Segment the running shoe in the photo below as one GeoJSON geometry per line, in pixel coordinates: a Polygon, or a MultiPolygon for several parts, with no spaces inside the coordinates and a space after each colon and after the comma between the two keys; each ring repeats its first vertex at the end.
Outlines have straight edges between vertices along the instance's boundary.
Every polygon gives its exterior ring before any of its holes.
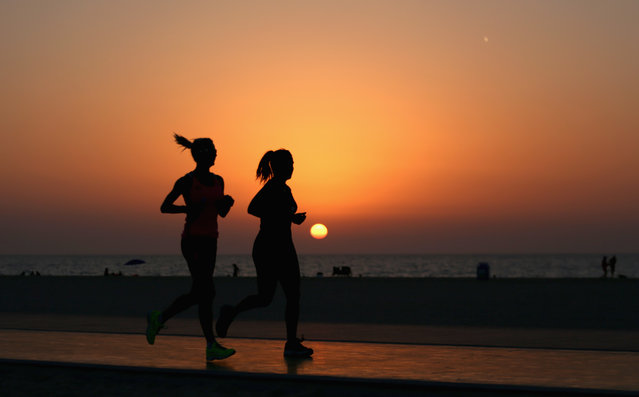
{"type": "Polygon", "coordinates": [[[146,334],[147,342],[152,345],[154,344],[155,338],[159,331],[161,329],[165,327],[164,324],[159,321],[160,316],[162,312],[154,310],[147,313],[147,325],[146,334]]]}
{"type": "Polygon", "coordinates": [[[303,358],[310,357],[313,353],[313,349],[305,347],[301,342],[304,340],[298,339],[294,339],[296,340],[286,342],[284,352],[284,356],[287,357],[303,358]]]}
{"type": "Polygon", "coordinates": [[[219,343],[215,342],[211,346],[207,346],[206,351],[206,360],[209,361],[223,359],[225,359],[235,354],[235,350],[233,349],[226,348],[222,346],[219,343]]]}
{"type": "Polygon", "coordinates": [[[224,305],[220,310],[220,315],[215,325],[217,336],[223,338],[227,336],[228,329],[234,317],[234,310],[232,306],[228,305],[224,305]]]}

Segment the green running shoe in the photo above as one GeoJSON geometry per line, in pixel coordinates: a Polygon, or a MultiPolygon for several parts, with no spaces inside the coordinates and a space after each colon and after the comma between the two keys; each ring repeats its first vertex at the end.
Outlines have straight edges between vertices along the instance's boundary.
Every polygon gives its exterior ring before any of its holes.
{"type": "Polygon", "coordinates": [[[234,349],[225,348],[218,343],[214,342],[211,346],[206,348],[206,360],[209,361],[222,359],[226,359],[236,353],[234,349]]]}
{"type": "Polygon", "coordinates": [[[147,325],[146,334],[147,342],[152,345],[154,344],[155,338],[159,331],[161,329],[165,327],[164,324],[159,321],[160,316],[162,312],[154,310],[147,313],[147,325]]]}

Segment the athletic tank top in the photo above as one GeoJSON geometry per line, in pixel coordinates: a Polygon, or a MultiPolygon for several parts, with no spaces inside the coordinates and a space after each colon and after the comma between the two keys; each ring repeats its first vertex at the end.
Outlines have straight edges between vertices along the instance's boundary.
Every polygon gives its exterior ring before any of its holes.
{"type": "Polygon", "coordinates": [[[279,183],[273,180],[269,180],[256,195],[251,202],[250,207],[252,207],[255,213],[260,219],[260,232],[267,235],[271,238],[291,238],[291,217],[297,210],[297,206],[290,189],[285,183],[279,183]]]}
{"type": "Polygon", "coordinates": [[[203,205],[202,211],[196,216],[187,215],[184,229],[183,236],[207,236],[217,238],[219,234],[217,221],[218,211],[216,205],[217,200],[223,198],[223,191],[222,187],[216,175],[214,186],[208,186],[201,183],[195,176],[190,175],[192,182],[188,196],[185,196],[185,201],[188,200],[187,205],[203,205]]]}

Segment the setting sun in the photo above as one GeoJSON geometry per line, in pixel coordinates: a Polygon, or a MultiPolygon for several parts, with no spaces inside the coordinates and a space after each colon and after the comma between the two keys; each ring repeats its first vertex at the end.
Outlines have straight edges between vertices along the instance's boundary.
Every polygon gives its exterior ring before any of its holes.
{"type": "Polygon", "coordinates": [[[171,140],[174,131],[192,140],[207,137],[214,141],[218,155],[210,171],[224,178],[224,192],[236,201],[228,217],[219,220],[219,254],[249,254],[258,225],[246,209],[261,186],[254,176],[259,161],[268,150],[289,149],[294,159],[294,173],[287,183],[301,211],[308,211],[312,220],[292,229],[298,253],[350,254],[371,251],[393,254],[435,252],[636,252],[639,229],[639,155],[638,79],[639,1],[493,2],[375,1],[355,1],[253,2],[250,8],[230,2],[189,2],[189,6],[162,5],[142,0],[124,10],[115,2],[68,1],[57,7],[43,7],[37,2],[0,2],[2,85],[0,131],[11,131],[11,144],[1,148],[0,182],[12,188],[14,205],[1,214],[0,237],[2,254],[72,253],[81,254],[181,253],[174,237],[184,225],[184,215],[163,215],[157,208],[178,179],[195,168],[194,158],[171,140]],[[321,220],[331,225],[331,240],[308,229],[321,220]],[[11,147],[29,147],[28,155],[11,147]]]}
{"type": "Polygon", "coordinates": [[[316,239],[322,239],[326,237],[327,235],[327,228],[325,225],[321,224],[315,224],[311,227],[310,232],[311,236],[316,239]]]}

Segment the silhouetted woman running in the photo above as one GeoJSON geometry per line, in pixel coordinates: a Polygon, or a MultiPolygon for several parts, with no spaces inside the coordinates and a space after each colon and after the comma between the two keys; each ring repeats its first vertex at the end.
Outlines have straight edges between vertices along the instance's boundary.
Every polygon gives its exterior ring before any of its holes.
{"type": "Polygon", "coordinates": [[[234,354],[235,350],[225,348],[217,343],[213,331],[213,301],[215,294],[213,275],[216,259],[218,231],[217,216],[226,216],[234,202],[231,196],[224,194],[224,182],[221,176],[212,173],[208,170],[214,165],[217,154],[213,141],[208,138],[198,138],[192,142],[181,136],[174,134],[176,143],[191,150],[192,156],[196,163],[195,170],[178,179],[161,206],[161,213],[186,213],[186,220],[181,241],[181,249],[191,274],[192,284],[190,292],[180,296],[167,308],[161,312],[156,310],[148,313],[146,334],[148,343],[153,345],[157,334],[167,320],[197,303],[199,310],[199,319],[207,343],[206,352],[206,360],[224,359],[234,354]],[[173,204],[182,195],[186,205],[182,206],[173,204]]]}
{"type": "Polygon", "coordinates": [[[276,151],[269,151],[262,157],[257,170],[257,178],[266,183],[252,200],[248,209],[249,214],[260,218],[260,229],[254,243],[252,255],[257,275],[258,293],[247,297],[235,306],[226,305],[222,307],[216,326],[217,335],[224,338],[232,321],[238,313],[258,307],[266,307],[272,302],[278,281],[282,287],[286,300],[285,316],[287,336],[284,352],[285,357],[308,357],[313,354],[313,350],[302,345],[300,340],[296,338],[299,314],[300,286],[300,275],[299,264],[291,233],[291,223],[300,224],[306,219],[306,213],[296,213],[297,205],[286,182],[293,174],[293,158],[289,151],[281,149],[276,151]]]}

